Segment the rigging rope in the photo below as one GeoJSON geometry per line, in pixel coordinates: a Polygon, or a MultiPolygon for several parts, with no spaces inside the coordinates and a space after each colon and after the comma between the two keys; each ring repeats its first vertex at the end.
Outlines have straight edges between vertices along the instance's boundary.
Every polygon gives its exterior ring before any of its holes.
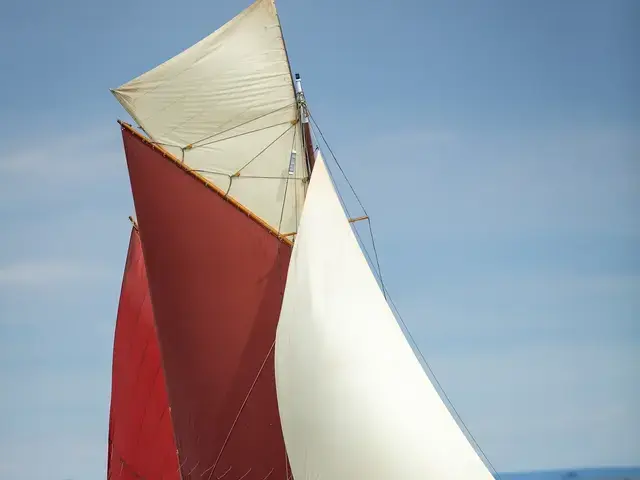
{"type": "MultiPolygon", "coordinates": [[[[206,469],[203,474],[210,470],[210,473],[207,480],[211,480],[212,475],[213,475],[232,434],[241,415],[265,366],[275,347],[275,339],[274,339],[271,346],[266,355],[258,371],[255,376],[253,381],[240,407],[232,424],[213,465],[206,469]]],[[[279,247],[278,250],[277,255],[279,255],[280,249],[279,247]]]]}
{"type": "MultiPolygon", "coordinates": [[[[307,112],[309,117],[312,121],[334,160],[362,210],[367,221],[370,234],[372,241],[372,245],[374,253],[375,264],[375,268],[384,297],[387,298],[387,291],[385,287],[377,251],[374,240],[374,237],[370,217],[352,185],[341,166],[337,160],[335,155],[325,138],[317,123],[308,110],[307,112]]],[[[369,262],[369,263],[373,264],[372,260],[355,226],[353,230],[362,247],[369,262]]],[[[348,216],[351,217],[347,205],[336,186],[336,191],[341,202],[348,216]]],[[[328,168],[327,170],[334,183],[336,183],[330,170],[328,168]]]]}
{"type": "MultiPolygon", "coordinates": [[[[281,122],[277,124],[270,125],[260,128],[240,133],[227,137],[221,139],[213,140],[209,142],[200,144],[193,143],[187,146],[191,148],[183,147],[189,150],[206,146],[237,138],[243,136],[263,131],[272,128],[289,124],[292,122],[288,121],[285,122],[281,122]]],[[[221,135],[226,132],[220,132],[215,136],[221,135]]]]}
{"type": "MultiPolygon", "coordinates": [[[[239,419],[249,399],[257,382],[265,367],[269,358],[274,350],[276,341],[275,337],[270,348],[258,370],[239,409],[228,433],[214,463],[209,467],[203,471],[202,475],[208,472],[210,472],[207,480],[211,480],[212,477],[232,434],[239,419]]],[[[274,265],[278,264],[283,246],[281,243],[278,243],[277,251],[275,256],[274,265]]],[[[288,468],[288,459],[285,448],[285,473],[288,468]]],[[[284,285],[285,278],[281,270],[280,279],[283,285],[284,285]]],[[[281,216],[281,222],[285,207],[285,202],[283,201],[281,216]]],[[[274,469],[272,468],[265,478],[266,479],[270,476],[274,469]]],[[[244,478],[252,470],[251,469],[240,478],[244,478]]],[[[285,188],[285,201],[286,199],[286,186],[285,188]]]]}
{"type": "MultiPolygon", "coordinates": [[[[294,102],[281,107],[253,118],[244,122],[240,123],[221,131],[207,136],[195,141],[190,144],[192,147],[205,141],[228,132],[237,128],[243,126],[260,119],[277,112],[290,107],[296,103],[294,102]]],[[[233,119],[230,119],[226,124],[230,124],[233,119]]],[[[247,111],[245,110],[243,113],[247,111]]]]}
{"type": "Polygon", "coordinates": [[[282,133],[275,139],[264,148],[256,155],[244,165],[239,169],[237,171],[235,175],[237,176],[241,171],[249,165],[269,148],[290,131],[295,125],[292,125],[282,133]]]}
{"type": "MultiPolygon", "coordinates": [[[[437,388],[442,394],[446,402],[450,407],[458,421],[477,450],[484,459],[487,465],[496,478],[500,480],[500,476],[490,460],[478,443],[439,381],[408,327],[395,303],[391,297],[384,284],[370,218],[364,206],[326,139],[317,123],[309,111],[308,115],[331,155],[340,172],[351,190],[360,207],[367,217],[372,246],[381,288],[384,296],[389,302],[396,316],[409,338],[411,344],[422,362],[428,371],[429,378],[432,378],[437,388]]],[[[371,264],[371,258],[354,225],[353,231],[360,242],[367,258],[371,264]]],[[[347,206],[342,197],[336,189],[340,200],[348,216],[350,216],[347,206]]],[[[329,171],[330,175],[333,181],[332,173],[329,171]]]]}
{"type": "MultiPolygon", "coordinates": [[[[285,209],[287,197],[287,193],[289,184],[289,178],[287,177],[285,182],[285,186],[282,204],[278,226],[277,232],[281,234],[281,229],[282,223],[284,216],[285,209]]],[[[297,125],[294,129],[294,132],[292,141],[291,152],[293,151],[295,144],[296,137],[295,135],[297,131],[297,125]]],[[[295,196],[295,191],[294,194],[295,196]]]]}

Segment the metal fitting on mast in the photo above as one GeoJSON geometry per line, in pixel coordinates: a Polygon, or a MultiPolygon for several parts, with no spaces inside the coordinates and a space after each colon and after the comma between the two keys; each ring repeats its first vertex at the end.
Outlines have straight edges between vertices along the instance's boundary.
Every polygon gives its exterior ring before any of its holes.
{"type": "Polygon", "coordinates": [[[309,119],[308,118],[307,106],[302,87],[300,74],[296,72],[295,77],[295,90],[297,102],[300,110],[300,117],[303,123],[308,123],[309,119]]]}
{"type": "Polygon", "coordinates": [[[311,133],[311,127],[309,121],[309,117],[308,110],[301,82],[300,74],[296,73],[295,76],[295,90],[297,102],[299,110],[300,119],[302,120],[302,127],[303,139],[306,156],[307,169],[310,177],[315,161],[315,155],[311,133]]]}
{"type": "Polygon", "coordinates": [[[302,94],[302,88],[300,75],[301,74],[297,73],[295,75],[295,87],[296,93],[297,95],[302,94]]]}

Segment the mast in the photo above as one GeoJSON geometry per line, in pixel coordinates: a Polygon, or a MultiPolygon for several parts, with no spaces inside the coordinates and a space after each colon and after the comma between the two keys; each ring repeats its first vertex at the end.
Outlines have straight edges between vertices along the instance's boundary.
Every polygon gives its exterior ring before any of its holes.
{"type": "Polygon", "coordinates": [[[307,167],[310,177],[312,172],[315,161],[314,151],[309,120],[309,113],[302,87],[300,73],[295,73],[295,88],[297,101],[300,111],[300,117],[302,121],[303,139],[305,148],[307,167]]]}

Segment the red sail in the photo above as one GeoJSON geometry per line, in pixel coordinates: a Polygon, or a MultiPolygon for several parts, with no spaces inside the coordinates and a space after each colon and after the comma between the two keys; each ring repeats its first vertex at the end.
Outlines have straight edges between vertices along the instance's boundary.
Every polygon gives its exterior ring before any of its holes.
{"type": "Polygon", "coordinates": [[[276,399],[274,367],[274,342],[291,250],[291,246],[238,206],[128,127],[123,125],[123,137],[133,195],[149,278],[151,296],[162,353],[183,479],[240,479],[245,480],[286,479],[288,468],[276,399]]]}
{"type": "Polygon", "coordinates": [[[107,471],[108,480],[136,480],[141,479],[180,480],[177,455],[159,347],[154,321],[144,260],[138,232],[133,228],[130,240],[121,293],[116,326],[113,359],[111,407],[109,429],[109,447],[107,471]]]}

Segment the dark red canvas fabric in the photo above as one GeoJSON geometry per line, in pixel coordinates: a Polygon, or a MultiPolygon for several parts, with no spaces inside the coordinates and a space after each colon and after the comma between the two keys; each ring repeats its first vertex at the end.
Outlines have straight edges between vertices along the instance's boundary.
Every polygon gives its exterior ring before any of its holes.
{"type": "Polygon", "coordinates": [[[108,480],[132,480],[137,479],[180,480],[177,455],[160,353],[149,294],[145,265],[138,232],[133,228],[130,240],[117,317],[114,343],[107,476],[108,480]]]}
{"type": "Polygon", "coordinates": [[[286,478],[287,463],[276,398],[274,367],[274,341],[292,246],[272,234],[263,226],[124,126],[123,137],[136,213],[148,272],[151,296],[162,353],[175,434],[184,479],[227,479],[258,480],[286,478]]]}

